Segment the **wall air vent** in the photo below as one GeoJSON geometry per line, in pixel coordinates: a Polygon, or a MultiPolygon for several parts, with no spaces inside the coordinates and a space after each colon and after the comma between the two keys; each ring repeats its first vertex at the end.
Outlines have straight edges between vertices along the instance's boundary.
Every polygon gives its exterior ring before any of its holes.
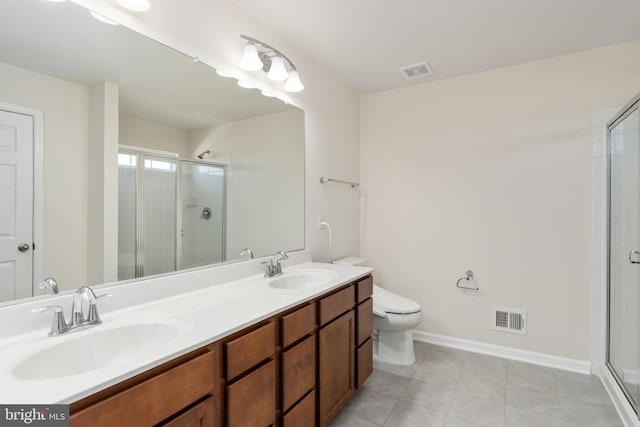
{"type": "Polygon", "coordinates": [[[526,320],[527,312],[526,310],[500,307],[492,307],[492,329],[500,331],[526,335],[526,320]]]}
{"type": "Polygon", "coordinates": [[[406,79],[413,79],[425,76],[431,75],[432,71],[427,63],[425,62],[421,63],[407,66],[401,68],[401,70],[406,79]]]}

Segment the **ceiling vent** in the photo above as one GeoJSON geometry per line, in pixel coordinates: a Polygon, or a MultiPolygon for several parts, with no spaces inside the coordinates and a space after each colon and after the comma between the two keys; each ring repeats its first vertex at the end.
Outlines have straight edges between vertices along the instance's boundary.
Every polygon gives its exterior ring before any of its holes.
{"type": "Polygon", "coordinates": [[[422,63],[406,66],[401,68],[401,70],[406,79],[415,79],[433,74],[427,62],[422,63]]]}

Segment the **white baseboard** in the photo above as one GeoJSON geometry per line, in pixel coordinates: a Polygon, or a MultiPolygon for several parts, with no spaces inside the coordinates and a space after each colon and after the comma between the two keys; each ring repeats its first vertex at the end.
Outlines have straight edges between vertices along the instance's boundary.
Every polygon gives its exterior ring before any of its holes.
{"type": "Polygon", "coordinates": [[[458,338],[413,330],[413,334],[414,340],[483,354],[545,366],[583,374],[591,374],[591,365],[589,361],[585,361],[529,351],[458,338]]]}
{"type": "Polygon", "coordinates": [[[601,366],[600,370],[601,372],[600,378],[612,401],[617,411],[626,427],[640,427],[640,422],[635,412],[626,397],[621,390],[612,374],[607,366],[601,366]]]}

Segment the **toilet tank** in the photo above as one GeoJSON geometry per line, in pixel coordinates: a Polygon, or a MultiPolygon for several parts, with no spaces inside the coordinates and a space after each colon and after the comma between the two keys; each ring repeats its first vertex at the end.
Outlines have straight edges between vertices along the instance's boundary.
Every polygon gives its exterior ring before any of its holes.
{"type": "Polygon", "coordinates": [[[367,260],[363,258],[353,257],[345,257],[347,258],[343,258],[336,260],[333,261],[334,264],[350,265],[355,266],[365,266],[367,260]]]}

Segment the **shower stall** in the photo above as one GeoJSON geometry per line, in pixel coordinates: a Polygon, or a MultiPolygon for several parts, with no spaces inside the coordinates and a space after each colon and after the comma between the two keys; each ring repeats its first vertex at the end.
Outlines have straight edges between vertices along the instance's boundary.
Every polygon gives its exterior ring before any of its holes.
{"type": "Polygon", "coordinates": [[[640,229],[640,95],[635,98],[608,124],[609,162],[608,264],[608,326],[607,365],[632,406],[638,415],[638,405],[640,398],[640,229]]]}
{"type": "Polygon", "coordinates": [[[118,279],[122,280],[164,273],[186,268],[222,262],[226,259],[225,248],[226,197],[226,166],[203,161],[183,160],[171,153],[137,149],[133,147],[120,147],[118,158],[118,279]]]}

